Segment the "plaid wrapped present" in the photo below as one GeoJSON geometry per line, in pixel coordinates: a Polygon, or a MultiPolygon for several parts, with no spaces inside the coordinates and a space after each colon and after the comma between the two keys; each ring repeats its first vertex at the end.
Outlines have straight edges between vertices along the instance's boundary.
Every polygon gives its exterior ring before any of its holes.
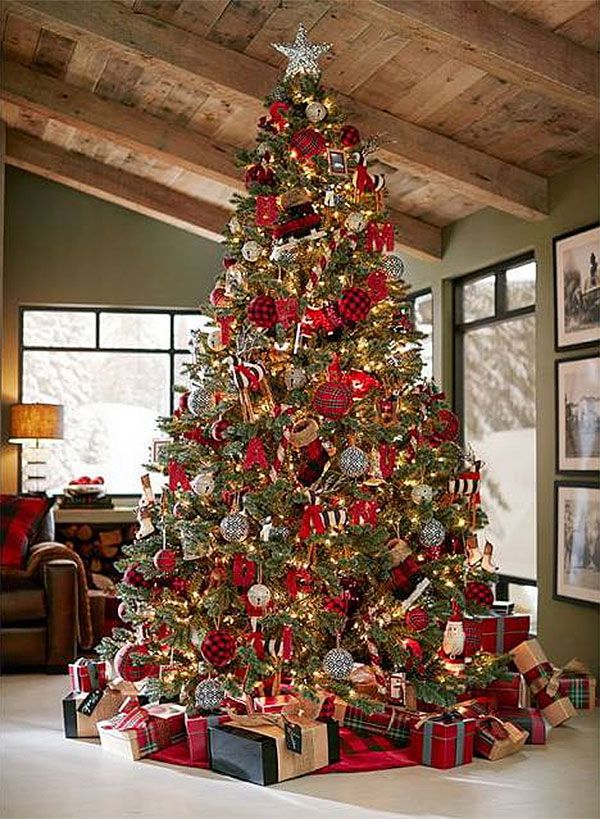
{"type": "Polygon", "coordinates": [[[583,710],[590,710],[596,708],[596,678],[591,675],[586,673],[582,674],[573,672],[563,672],[559,680],[559,695],[562,697],[568,697],[575,708],[583,710]]]}
{"type": "Polygon", "coordinates": [[[478,649],[493,654],[504,654],[528,638],[531,618],[527,615],[507,615],[497,612],[492,612],[491,615],[465,619],[464,628],[471,654],[478,649]]]}
{"type": "Polygon", "coordinates": [[[367,715],[363,710],[338,699],[335,704],[334,718],[338,721],[340,725],[348,728],[360,735],[378,734],[388,738],[400,747],[407,747],[410,743],[410,729],[416,713],[390,705],[385,705],[382,710],[367,715]]]}
{"type": "Polygon", "coordinates": [[[96,661],[85,658],[80,658],[74,663],[70,663],[68,667],[72,693],[89,693],[95,690],[106,688],[108,678],[107,671],[107,663],[104,661],[96,661]]]}
{"type": "Polygon", "coordinates": [[[496,715],[501,719],[509,722],[527,732],[529,734],[524,744],[542,745],[546,743],[546,725],[541,711],[537,708],[526,707],[528,708],[499,708],[496,715]]]}
{"type": "Polygon", "coordinates": [[[476,697],[476,698],[460,701],[454,706],[455,710],[465,717],[470,717],[477,720],[493,713],[496,707],[495,701],[489,697],[476,697]]]}
{"type": "Polygon", "coordinates": [[[522,675],[517,672],[506,672],[510,676],[505,680],[496,680],[484,689],[468,689],[460,699],[481,698],[489,698],[495,703],[495,707],[501,707],[514,708],[525,707],[530,704],[530,700],[528,687],[522,675]]]}
{"type": "Polygon", "coordinates": [[[226,722],[230,719],[230,715],[224,711],[218,713],[205,715],[192,713],[192,714],[185,713],[185,725],[189,755],[192,762],[210,762],[210,753],[208,735],[208,730],[210,726],[217,725],[226,722]]]}
{"type": "Polygon", "coordinates": [[[131,760],[137,760],[179,741],[185,737],[184,706],[169,703],[144,707],[134,706],[118,714],[114,718],[98,723],[98,731],[103,749],[131,760]]]}
{"type": "Polygon", "coordinates": [[[464,718],[459,712],[448,712],[443,714],[435,714],[421,715],[420,719],[414,723],[411,732],[410,752],[413,759],[423,765],[443,769],[451,768],[472,762],[473,755],[476,720],[471,718],[464,718]]]}
{"type": "Polygon", "coordinates": [[[492,760],[496,760],[513,754],[520,750],[526,742],[528,735],[526,731],[510,723],[492,715],[487,715],[478,720],[475,734],[474,751],[476,755],[492,760]]]}
{"type": "Polygon", "coordinates": [[[568,697],[560,697],[558,689],[558,679],[541,646],[535,638],[523,642],[510,651],[513,660],[518,669],[523,675],[532,693],[534,703],[540,707],[545,718],[555,727],[563,723],[575,714],[575,710],[568,697]]]}

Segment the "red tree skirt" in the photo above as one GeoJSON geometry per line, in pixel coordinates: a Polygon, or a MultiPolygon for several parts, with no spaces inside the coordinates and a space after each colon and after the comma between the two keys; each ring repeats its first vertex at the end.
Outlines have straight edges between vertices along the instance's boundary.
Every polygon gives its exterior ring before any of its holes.
{"type": "MultiPolygon", "coordinates": [[[[387,737],[375,735],[364,736],[359,735],[347,728],[340,727],[340,761],[314,772],[318,774],[333,773],[347,773],[378,770],[417,765],[410,757],[408,749],[396,747],[387,737]]],[[[187,767],[200,768],[209,768],[208,763],[192,762],[189,756],[187,742],[183,741],[150,755],[150,759],[165,763],[187,767]]]]}

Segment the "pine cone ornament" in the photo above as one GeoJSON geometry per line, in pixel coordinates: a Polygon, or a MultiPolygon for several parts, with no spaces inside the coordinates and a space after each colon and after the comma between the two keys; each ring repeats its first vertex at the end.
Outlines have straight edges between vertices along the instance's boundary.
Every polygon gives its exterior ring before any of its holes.
{"type": "Polygon", "coordinates": [[[326,149],[326,141],[322,134],[314,129],[309,127],[295,132],[292,136],[290,142],[292,153],[296,159],[309,159],[317,155],[324,153],[326,149]]]}
{"type": "Polygon", "coordinates": [[[485,583],[477,581],[469,581],[465,588],[465,598],[470,601],[480,606],[484,606],[488,609],[492,607],[494,600],[494,595],[491,586],[485,583]]]}
{"type": "Polygon", "coordinates": [[[236,639],[228,632],[221,630],[212,630],[207,633],[202,641],[200,649],[202,655],[206,661],[215,667],[219,668],[227,665],[234,659],[237,649],[236,639]]]}
{"type": "Polygon", "coordinates": [[[277,321],[277,315],[275,299],[271,296],[264,294],[255,297],[249,304],[247,310],[248,320],[257,326],[268,329],[274,326],[277,321]]]}
{"type": "Polygon", "coordinates": [[[339,312],[345,323],[350,324],[356,323],[365,319],[368,314],[371,307],[371,299],[367,291],[359,287],[352,287],[344,290],[338,304],[339,312]]]}
{"type": "Polygon", "coordinates": [[[353,398],[351,389],[343,382],[326,382],[317,388],[313,396],[312,405],[317,412],[327,418],[338,418],[347,414],[352,406],[353,398]]]}
{"type": "Polygon", "coordinates": [[[427,628],[429,624],[429,615],[426,610],[418,606],[409,610],[406,614],[405,619],[406,625],[412,632],[420,632],[427,628]]]}

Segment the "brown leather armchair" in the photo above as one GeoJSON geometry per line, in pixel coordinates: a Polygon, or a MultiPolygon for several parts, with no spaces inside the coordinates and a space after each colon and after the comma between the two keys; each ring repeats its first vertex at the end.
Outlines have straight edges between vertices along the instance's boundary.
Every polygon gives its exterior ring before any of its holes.
{"type": "MultiPolygon", "coordinates": [[[[77,566],[74,561],[66,559],[49,559],[41,562],[35,573],[19,569],[0,569],[0,656],[3,671],[44,670],[48,673],[64,673],[69,662],[77,657],[78,591],[77,566]]],[[[27,558],[29,562],[36,550],[54,539],[54,518],[50,510],[34,542],[29,544],[27,558]]]]}

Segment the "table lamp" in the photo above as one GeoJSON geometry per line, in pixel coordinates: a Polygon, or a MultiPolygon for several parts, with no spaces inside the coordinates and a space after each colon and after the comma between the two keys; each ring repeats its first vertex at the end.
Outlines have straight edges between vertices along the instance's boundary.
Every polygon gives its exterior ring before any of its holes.
{"type": "Polygon", "coordinates": [[[44,491],[46,479],[47,451],[39,446],[42,440],[63,439],[63,406],[55,404],[37,403],[11,405],[10,411],[10,420],[9,441],[12,443],[29,445],[28,451],[23,450],[24,468],[24,481],[28,491],[44,491]],[[31,446],[31,441],[35,441],[35,445],[31,446]]]}

